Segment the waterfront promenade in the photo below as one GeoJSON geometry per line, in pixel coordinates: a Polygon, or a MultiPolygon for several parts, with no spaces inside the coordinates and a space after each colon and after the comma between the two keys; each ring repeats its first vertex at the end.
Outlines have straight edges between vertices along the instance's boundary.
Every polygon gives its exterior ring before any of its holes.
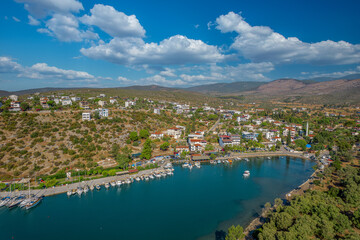
{"type": "MultiPolygon", "coordinates": [[[[132,174],[123,174],[125,175],[107,177],[95,179],[81,182],[76,182],[76,178],[74,178],[75,182],[71,184],[59,186],[51,188],[43,189],[37,189],[31,190],[31,194],[33,194],[37,196],[42,196],[40,195],[48,196],[65,193],[69,190],[74,189],[75,189],[79,186],[83,187],[86,185],[90,186],[91,185],[97,185],[95,184],[103,185],[112,181],[124,180],[130,177],[135,178],[138,176],[147,175],[153,173],[151,172],[160,171],[164,168],[160,167],[155,169],[144,170],[140,172],[132,174]]],[[[12,196],[17,196],[21,194],[28,194],[28,190],[24,190],[26,191],[16,191],[12,193],[12,196]]],[[[4,197],[9,195],[11,193],[7,192],[0,192],[0,197],[4,197]]]]}

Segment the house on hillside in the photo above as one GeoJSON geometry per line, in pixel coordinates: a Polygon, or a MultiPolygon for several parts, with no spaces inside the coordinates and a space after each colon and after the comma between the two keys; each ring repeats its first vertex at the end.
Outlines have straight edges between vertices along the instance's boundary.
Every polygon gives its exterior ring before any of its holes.
{"type": "Polygon", "coordinates": [[[178,139],[180,138],[182,134],[182,130],[183,129],[179,128],[174,127],[176,128],[171,128],[167,130],[166,134],[169,136],[173,137],[174,139],[178,139]]]}
{"type": "Polygon", "coordinates": [[[156,139],[162,139],[164,136],[165,135],[161,132],[154,132],[156,133],[152,133],[150,136],[151,138],[156,139]]]}
{"type": "Polygon", "coordinates": [[[82,113],[82,120],[85,121],[90,121],[91,119],[91,113],[82,113]]]}
{"type": "Polygon", "coordinates": [[[19,101],[18,100],[18,96],[16,95],[10,95],[9,98],[10,99],[15,102],[19,101]]]}

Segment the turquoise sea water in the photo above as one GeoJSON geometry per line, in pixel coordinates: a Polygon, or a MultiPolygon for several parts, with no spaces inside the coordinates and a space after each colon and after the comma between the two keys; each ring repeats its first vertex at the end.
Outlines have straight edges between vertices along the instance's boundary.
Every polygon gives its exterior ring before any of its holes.
{"type": "Polygon", "coordinates": [[[0,208],[0,239],[39,240],[57,239],[61,240],[82,239],[120,239],[127,240],[148,239],[153,240],[215,239],[216,231],[225,230],[232,224],[240,224],[245,227],[261,210],[264,204],[284,195],[305,181],[311,174],[314,163],[306,160],[283,157],[274,157],[270,160],[263,158],[250,158],[249,162],[243,161],[234,163],[230,166],[221,164],[215,165],[202,165],[201,169],[193,168],[191,171],[175,165],[174,175],[158,180],[154,179],[147,182],[135,182],[130,185],[90,192],[81,197],[73,196],[69,198],[64,194],[45,198],[42,203],[35,208],[28,211],[21,209],[9,210],[5,208],[0,208]],[[251,174],[249,178],[244,179],[242,174],[246,170],[250,170],[251,174]]]}

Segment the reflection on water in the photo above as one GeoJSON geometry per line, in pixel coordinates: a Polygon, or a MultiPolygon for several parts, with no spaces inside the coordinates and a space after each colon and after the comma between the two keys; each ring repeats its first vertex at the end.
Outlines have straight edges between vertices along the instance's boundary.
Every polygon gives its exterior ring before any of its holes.
{"type": "Polygon", "coordinates": [[[18,209],[10,210],[0,208],[0,239],[116,239],[180,239],[220,239],[228,227],[233,224],[247,225],[249,221],[259,214],[264,203],[275,199],[301,184],[311,175],[313,163],[299,159],[294,159],[287,157],[275,157],[270,160],[266,158],[253,158],[248,162],[236,162],[231,165],[204,165],[199,169],[195,168],[191,170],[175,166],[175,175],[159,180],[152,180],[148,182],[136,182],[128,186],[106,190],[88,192],[86,196],[67,198],[66,194],[46,198],[38,207],[28,212],[18,209]],[[250,170],[250,177],[245,179],[242,174],[246,170],[250,170]]]}

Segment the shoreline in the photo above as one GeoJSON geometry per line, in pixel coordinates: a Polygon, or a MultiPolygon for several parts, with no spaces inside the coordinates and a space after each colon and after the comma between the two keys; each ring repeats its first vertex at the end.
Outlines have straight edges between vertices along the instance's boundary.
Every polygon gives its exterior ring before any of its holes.
{"type": "MultiPolygon", "coordinates": [[[[215,159],[219,160],[230,159],[241,157],[239,158],[243,158],[250,157],[248,158],[257,157],[265,157],[284,156],[295,157],[309,160],[308,157],[303,156],[303,153],[294,153],[282,151],[278,151],[274,152],[263,152],[243,153],[235,154],[228,157],[220,157],[215,159]]],[[[144,170],[138,173],[115,176],[101,178],[80,182],[80,185],[85,185],[83,184],[92,185],[98,184],[103,185],[107,182],[113,181],[124,180],[129,177],[134,177],[145,175],[155,171],[164,170],[163,166],[154,169],[144,170]]],[[[79,181],[71,184],[44,189],[36,189],[32,190],[32,194],[36,195],[36,196],[40,195],[49,196],[61,194],[66,193],[70,189],[76,189],[79,185],[79,181]]],[[[23,194],[28,194],[28,190],[23,191],[16,191],[12,193],[18,195],[23,194]]],[[[10,192],[0,192],[0,198],[4,197],[9,196],[10,192]]],[[[182,161],[187,161],[186,159],[182,161]]]]}
{"type": "MultiPolygon", "coordinates": [[[[245,236],[243,239],[248,240],[252,240],[254,239],[252,235],[253,232],[262,226],[265,222],[266,216],[266,212],[262,212],[261,215],[252,220],[244,230],[243,232],[245,236]]],[[[285,194],[285,198],[287,201],[291,201],[295,196],[299,196],[303,195],[305,191],[310,189],[310,182],[313,182],[312,177],[313,177],[319,172],[319,168],[310,175],[308,179],[296,188],[285,194]]],[[[274,206],[273,205],[269,211],[273,210],[274,206]]]]}

